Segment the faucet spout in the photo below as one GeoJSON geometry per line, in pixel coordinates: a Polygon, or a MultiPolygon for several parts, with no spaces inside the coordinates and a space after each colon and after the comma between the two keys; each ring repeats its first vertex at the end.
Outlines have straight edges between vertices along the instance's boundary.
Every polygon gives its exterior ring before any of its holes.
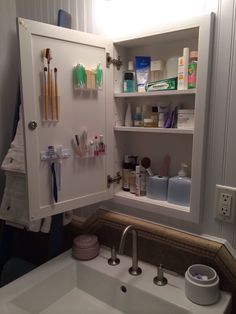
{"type": "Polygon", "coordinates": [[[141,268],[139,267],[138,266],[138,241],[137,243],[138,236],[137,231],[133,225],[130,225],[126,227],[122,234],[119,247],[119,254],[122,255],[124,251],[124,247],[127,235],[131,230],[132,234],[132,267],[129,268],[129,272],[130,274],[135,276],[141,274],[142,272],[141,268]]]}

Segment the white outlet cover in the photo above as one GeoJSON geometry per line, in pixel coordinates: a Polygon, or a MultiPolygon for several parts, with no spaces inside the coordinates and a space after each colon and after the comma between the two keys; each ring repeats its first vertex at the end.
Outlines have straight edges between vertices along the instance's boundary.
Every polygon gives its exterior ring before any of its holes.
{"type": "Polygon", "coordinates": [[[229,223],[234,223],[235,221],[235,215],[236,207],[235,209],[236,193],[236,188],[234,187],[227,186],[221,185],[216,185],[216,192],[215,213],[215,219],[229,223]]]}

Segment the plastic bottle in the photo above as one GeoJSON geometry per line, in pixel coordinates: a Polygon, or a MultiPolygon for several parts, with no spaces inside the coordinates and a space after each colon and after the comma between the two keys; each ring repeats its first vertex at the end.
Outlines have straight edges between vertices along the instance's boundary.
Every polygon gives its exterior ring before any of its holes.
{"type": "Polygon", "coordinates": [[[191,181],[191,178],[187,177],[187,173],[186,170],[188,166],[182,162],[181,167],[181,168],[178,173],[178,176],[173,177],[169,179],[167,200],[168,202],[184,206],[189,206],[190,204],[191,181]]]}
{"type": "Polygon", "coordinates": [[[125,126],[129,127],[133,126],[132,116],[131,109],[131,105],[132,104],[128,103],[125,116],[125,126]]]}
{"type": "Polygon", "coordinates": [[[123,90],[125,93],[128,92],[135,92],[135,74],[134,70],[133,61],[129,61],[128,64],[128,71],[125,71],[124,73],[123,90]]]}
{"type": "Polygon", "coordinates": [[[129,176],[130,189],[130,193],[131,193],[135,194],[136,192],[136,174],[137,158],[139,157],[135,156],[130,156],[131,165],[130,174],[129,172],[130,178],[129,176]]]}
{"type": "Polygon", "coordinates": [[[130,176],[131,166],[130,157],[129,155],[125,155],[124,158],[122,173],[123,174],[122,177],[123,178],[122,187],[124,191],[130,191],[130,176]]]}
{"type": "Polygon", "coordinates": [[[152,127],[151,112],[149,106],[145,105],[143,105],[142,108],[143,125],[145,127],[152,127]]]}
{"type": "Polygon", "coordinates": [[[196,83],[197,69],[198,55],[198,51],[191,51],[190,54],[190,62],[188,66],[188,87],[189,89],[196,88],[196,83]]]}
{"type": "Polygon", "coordinates": [[[136,111],[134,115],[133,123],[135,127],[142,127],[143,125],[143,120],[141,106],[136,106],[136,110],[134,111],[136,111]]]}
{"type": "Polygon", "coordinates": [[[151,118],[152,120],[152,127],[158,127],[158,107],[156,106],[152,106],[151,118]]]}
{"type": "Polygon", "coordinates": [[[179,58],[178,59],[178,76],[177,89],[180,90],[186,90],[188,87],[188,73],[189,55],[189,47],[188,49],[187,47],[183,49],[183,56],[179,58]]]}

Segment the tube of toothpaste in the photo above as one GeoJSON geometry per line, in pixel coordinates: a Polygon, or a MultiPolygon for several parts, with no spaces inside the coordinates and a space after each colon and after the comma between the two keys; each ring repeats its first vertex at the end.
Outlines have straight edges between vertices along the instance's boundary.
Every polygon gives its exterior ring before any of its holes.
{"type": "Polygon", "coordinates": [[[150,71],[150,67],[151,57],[143,56],[136,56],[135,59],[136,74],[137,82],[137,86],[138,92],[145,92],[145,86],[148,81],[150,71]]]}

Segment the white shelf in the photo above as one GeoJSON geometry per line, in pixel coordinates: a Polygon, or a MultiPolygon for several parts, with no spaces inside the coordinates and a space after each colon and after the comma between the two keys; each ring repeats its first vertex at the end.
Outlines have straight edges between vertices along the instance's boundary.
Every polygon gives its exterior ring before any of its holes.
{"type": "Polygon", "coordinates": [[[114,197],[113,202],[136,208],[147,211],[159,214],[163,214],[164,213],[169,216],[171,216],[177,218],[181,218],[185,220],[189,220],[188,219],[191,214],[190,211],[190,207],[186,206],[182,206],[170,203],[166,201],[163,201],[151,199],[145,196],[137,196],[129,192],[126,192],[122,190],[122,191],[115,193],[114,197]]]}
{"type": "Polygon", "coordinates": [[[163,96],[182,95],[195,95],[197,90],[195,89],[190,89],[186,90],[173,90],[149,92],[139,92],[121,93],[114,93],[114,97],[119,98],[139,97],[148,97],[159,96],[163,96]]]}
{"type": "Polygon", "coordinates": [[[192,135],[194,134],[194,130],[192,129],[186,129],[168,128],[159,128],[141,127],[131,127],[119,126],[115,126],[114,129],[114,131],[121,132],[136,132],[151,133],[155,133],[174,134],[187,134],[192,135]]]}

